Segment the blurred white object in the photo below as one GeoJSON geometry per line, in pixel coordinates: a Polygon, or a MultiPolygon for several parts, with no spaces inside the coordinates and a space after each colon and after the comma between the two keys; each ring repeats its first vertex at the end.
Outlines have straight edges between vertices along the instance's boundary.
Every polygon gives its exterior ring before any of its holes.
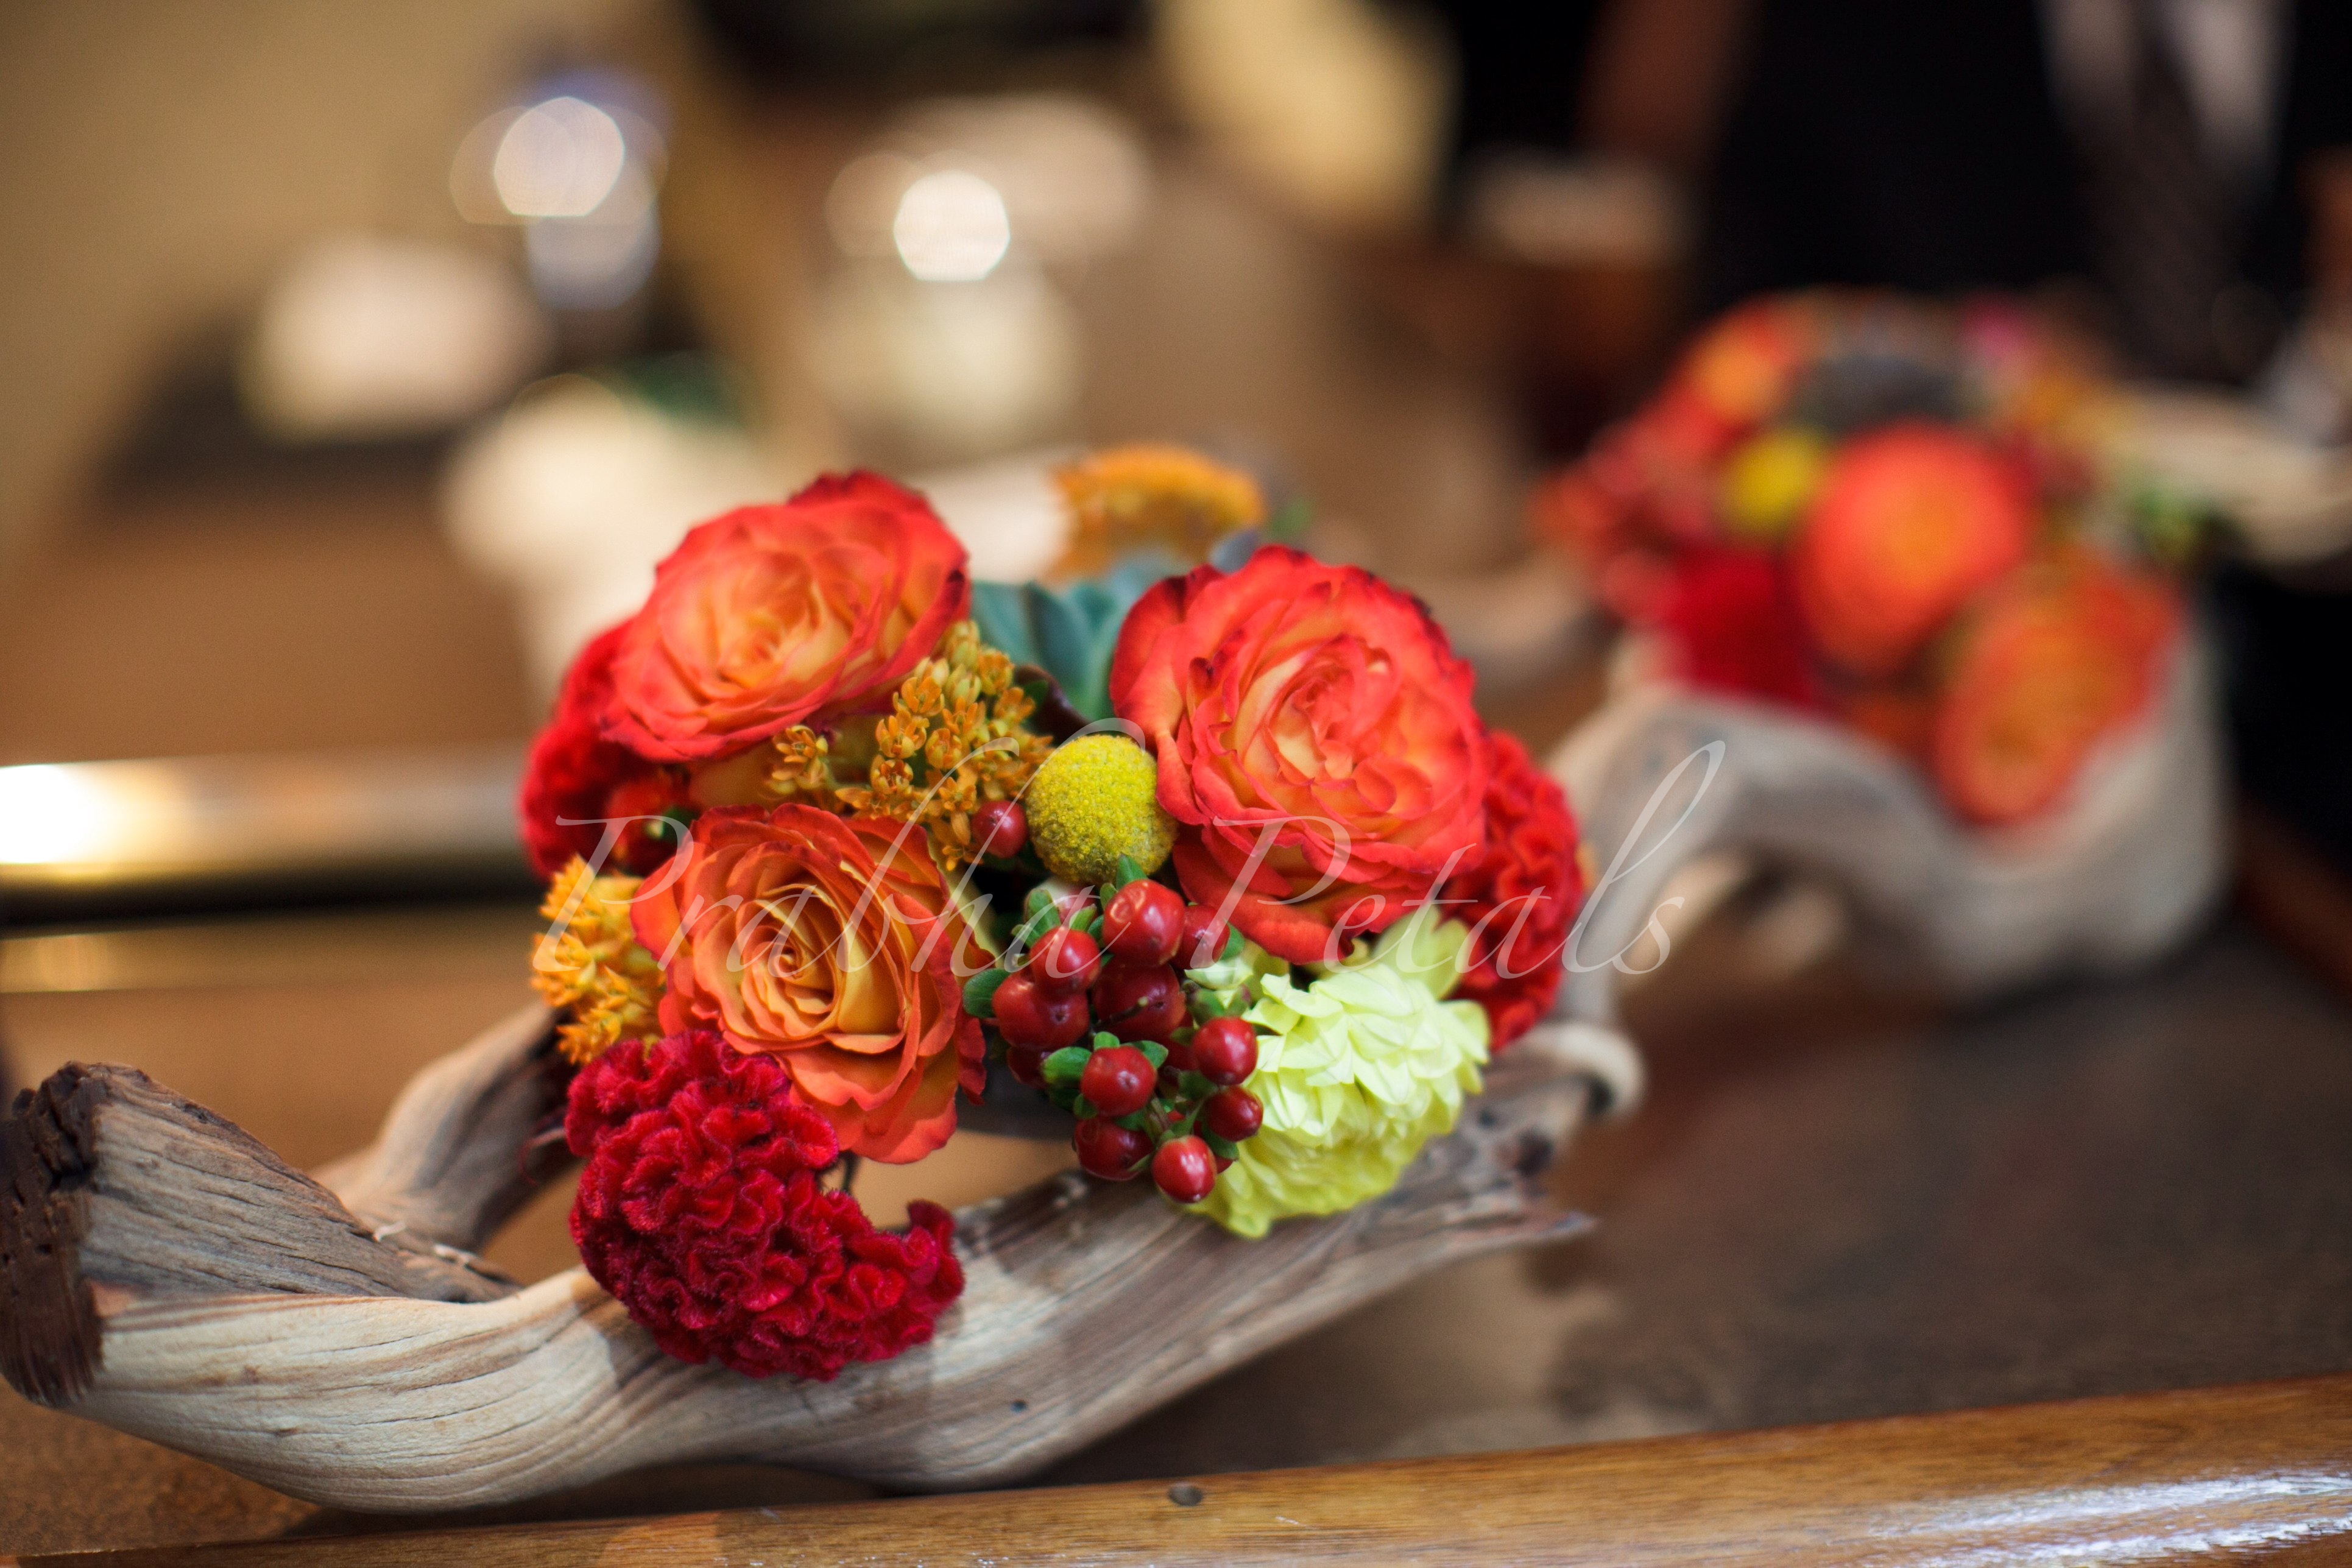
{"type": "Polygon", "coordinates": [[[1062,556],[1072,525],[1065,504],[1052,477],[1054,468],[1078,456],[1078,448],[1055,447],[919,476],[908,482],[927,497],[942,521],[970,551],[971,576],[977,580],[1019,583],[1037,578],[1062,556]]]}
{"type": "Polygon", "coordinates": [[[1686,249],[1688,223],[1681,191],[1668,176],[1639,161],[1611,157],[1553,158],[1521,155],[1488,159],[1471,175],[1465,205],[1469,230],[1486,247],[1509,259],[1540,266],[1592,265],[1651,266],[1676,260],[1686,249]]]}
{"type": "Polygon", "coordinates": [[[651,105],[651,92],[633,79],[611,73],[577,73],[551,79],[530,102],[510,106],[485,119],[463,140],[451,167],[451,199],[467,221],[489,225],[524,225],[524,251],[533,288],[546,304],[559,310],[607,310],[628,302],[647,280],[659,251],[658,189],[667,166],[667,142],[656,124],[631,102],[651,105]]]}
{"type": "Polygon", "coordinates": [[[922,283],[898,267],[851,264],[823,284],[814,302],[809,368],[823,394],[845,419],[923,461],[955,461],[1047,440],[1068,426],[1081,388],[1080,328],[1075,310],[1037,268],[1008,264],[974,281],[922,283]]]}
{"type": "Polygon", "coordinates": [[[971,282],[986,278],[1003,261],[1010,246],[1012,231],[1004,201],[993,184],[968,170],[941,169],[919,176],[902,194],[893,219],[892,237],[899,258],[912,276],[926,282],[971,282]]]}
{"type": "Polygon", "coordinates": [[[526,651],[541,689],[551,691],[573,653],[592,635],[636,610],[651,587],[653,568],[693,524],[745,503],[779,500],[787,488],[779,469],[738,430],[714,423],[677,418],[583,376],[563,376],[542,385],[467,442],[453,463],[445,491],[446,518],[453,540],[469,562],[511,587],[519,601],[526,651]]]}
{"type": "Polygon", "coordinates": [[[1155,39],[1181,108],[1221,153],[1311,216],[1340,226],[1402,227],[1422,217],[1436,187],[1451,74],[1442,30],[1408,8],[1361,0],[1161,0],[1155,7],[1155,39]]]}
{"type": "Polygon", "coordinates": [[[2266,564],[2287,565],[2323,559],[2352,546],[2352,447],[2316,445],[2299,438],[2244,398],[2200,389],[2137,386],[2126,395],[2124,416],[2114,423],[2111,454],[2127,474],[2139,474],[2204,502],[2229,518],[2252,558],[2266,564]]]}
{"type": "Polygon", "coordinates": [[[1140,138],[1125,119],[1089,100],[1064,94],[1026,94],[988,98],[933,100],[912,108],[885,129],[873,151],[853,160],[837,175],[825,205],[828,226],[845,254],[864,258],[907,254],[898,228],[914,186],[950,174],[968,175],[988,185],[1001,202],[1009,243],[1026,257],[1049,265],[1079,264],[1121,250],[1136,237],[1150,197],[1150,169],[1140,138]]]}
{"type": "Polygon", "coordinates": [[[499,140],[491,168],[492,180],[502,205],[517,217],[581,217],[594,212],[611,194],[627,164],[626,137],[612,114],[583,100],[565,95],[532,106],[512,119],[499,140]]]}
{"type": "Polygon", "coordinates": [[[551,344],[548,321],[508,270],[490,258],[457,247],[348,236],[326,240],[298,255],[268,289],[240,363],[240,385],[248,411],[258,426],[284,439],[373,438],[432,432],[469,419],[509,395],[544,363],[551,344]]]}
{"type": "Polygon", "coordinates": [[[2260,392],[2264,405],[2294,435],[2314,442],[2340,442],[2352,438],[2352,308],[2341,305],[2315,310],[2298,322],[2262,378],[2260,392]]]}

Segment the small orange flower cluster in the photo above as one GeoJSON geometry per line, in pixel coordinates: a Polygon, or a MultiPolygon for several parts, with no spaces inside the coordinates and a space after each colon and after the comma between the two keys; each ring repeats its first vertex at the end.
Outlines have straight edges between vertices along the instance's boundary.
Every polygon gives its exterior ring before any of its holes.
{"type": "Polygon", "coordinates": [[[554,878],[540,913],[553,924],[532,955],[532,984],[550,1005],[568,1013],[558,1032],[560,1047],[570,1061],[583,1065],[625,1040],[652,1041],[662,1035],[656,1014],[664,983],[659,963],[634,939],[630,905],[642,882],[634,876],[594,876],[585,861],[576,858],[554,878]]]}
{"type": "MultiPolygon", "coordinates": [[[[838,784],[832,791],[840,805],[853,812],[920,824],[929,835],[934,859],[950,874],[973,858],[971,816],[982,802],[1015,800],[1054,746],[1051,739],[1024,728],[1036,704],[1014,680],[1011,658],[982,641],[975,624],[967,620],[950,626],[938,654],[918,666],[894,694],[892,712],[876,725],[866,785],[838,784]]],[[[787,752],[771,777],[774,784],[802,787],[824,761],[821,741],[816,752],[787,752]]]]}
{"type": "Polygon", "coordinates": [[[1057,578],[1081,577],[1101,571],[1138,549],[1159,546],[1181,563],[1205,562],[1223,538],[1264,523],[1267,509],[1260,489],[1249,476],[1174,445],[1136,444],[1098,451],[1055,471],[1055,479],[1076,526],[1068,549],[1054,571],[1057,578]]]}

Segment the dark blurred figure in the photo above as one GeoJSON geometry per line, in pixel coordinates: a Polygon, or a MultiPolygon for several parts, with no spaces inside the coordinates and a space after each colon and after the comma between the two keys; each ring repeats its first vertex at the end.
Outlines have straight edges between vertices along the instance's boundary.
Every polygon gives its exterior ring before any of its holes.
{"type": "Polygon", "coordinates": [[[1762,290],[1829,280],[1940,290],[1982,285],[2021,288],[2072,278],[2096,282],[2113,336],[2137,368],[2163,374],[2238,379],[2259,368],[2305,298],[2310,195],[2303,177],[2315,154],[2352,142],[2352,6],[2325,0],[1759,0],[1738,90],[1723,132],[1709,207],[1703,289],[1708,305],[1762,290]]]}
{"type": "Polygon", "coordinates": [[[2260,367],[2308,299],[2315,159],[2352,144],[2352,6],[2342,0],[1585,0],[1535,11],[1472,0],[1444,0],[1461,60],[1455,170],[1503,149],[1629,153],[1687,178],[1704,194],[1696,305],[1707,311],[1753,293],[1826,282],[1922,289],[2084,284],[2134,367],[2160,374],[2240,379],[2260,367]]]}

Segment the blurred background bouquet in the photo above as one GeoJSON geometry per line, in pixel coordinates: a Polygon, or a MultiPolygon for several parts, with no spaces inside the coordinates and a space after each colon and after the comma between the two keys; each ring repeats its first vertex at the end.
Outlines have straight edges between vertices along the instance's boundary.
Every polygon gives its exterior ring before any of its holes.
{"type": "Polygon", "coordinates": [[[1951,811],[1979,825],[2018,823],[2054,805],[2101,741],[2139,715],[2174,654],[2184,614],[2180,593],[2152,551],[2184,546],[2107,458],[2107,428],[2128,416],[2092,353],[2015,304],[1988,298],[1945,310],[1891,296],[1809,292],[1745,305],[1701,331],[1651,399],[1537,491],[1531,512],[1543,537],[1575,558],[1611,612],[1639,632],[1634,668],[1710,689],[1827,716],[1922,763],[1951,811]]]}

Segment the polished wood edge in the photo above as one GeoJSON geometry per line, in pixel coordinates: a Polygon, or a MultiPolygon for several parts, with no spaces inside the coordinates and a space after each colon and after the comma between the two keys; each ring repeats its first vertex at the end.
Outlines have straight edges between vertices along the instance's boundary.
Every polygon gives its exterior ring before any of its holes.
{"type": "Polygon", "coordinates": [[[448,1564],[962,1563],[1492,1563],[1873,1565],[2028,1561],[2084,1564],[2173,1563],[2260,1556],[2267,1563],[2352,1558],[2352,1374],[2280,1382],[1778,1429],[1184,1479],[684,1515],[21,1560],[25,1568],[45,1563],[326,1564],[337,1568],[448,1564]]]}

